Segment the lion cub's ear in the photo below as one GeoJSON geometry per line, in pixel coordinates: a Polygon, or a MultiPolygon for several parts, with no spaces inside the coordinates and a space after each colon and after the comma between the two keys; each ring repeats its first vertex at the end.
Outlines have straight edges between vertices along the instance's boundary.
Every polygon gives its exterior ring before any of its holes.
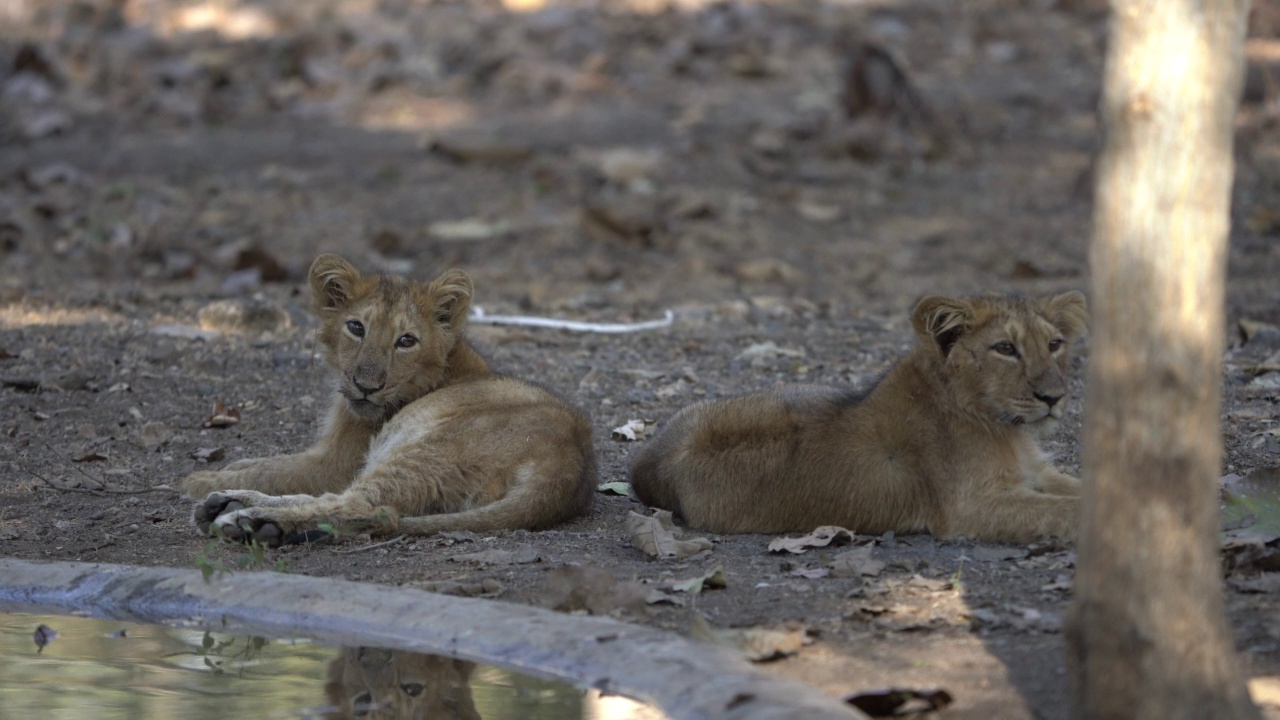
{"type": "Polygon", "coordinates": [[[340,256],[333,254],[322,254],[315,259],[309,271],[309,282],[313,295],[313,300],[317,311],[323,312],[344,306],[350,300],[356,284],[362,274],[351,264],[340,256]]]}
{"type": "Polygon", "coordinates": [[[912,314],[913,328],[922,341],[926,341],[936,344],[943,357],[947,356],[951,348],[963,333],[972,325],[974,317],[974,308],[967,300],[936,296],[931,296],[920,300],[912,314]]]}
{"type": "Polygon", "coordinates": [[[1045,315],[1064,335],[1067,340],[1072,340],[1084,334],[1087,330],[1087,320],[1088,314],[1085,296],[1080,291],[1071,291],[1050,297],[1042,301],[1042,307],[1045,315]]]}
{"type": "Polygon", "coordinates": [[[426,293],[428,300],[431,304],[430,311],[435,321],[455,331],[460,330],[465,324],[473,293],[473,284],[471,278],[465,271],[455,268],[444,272],[427,286],[426,293]]]}

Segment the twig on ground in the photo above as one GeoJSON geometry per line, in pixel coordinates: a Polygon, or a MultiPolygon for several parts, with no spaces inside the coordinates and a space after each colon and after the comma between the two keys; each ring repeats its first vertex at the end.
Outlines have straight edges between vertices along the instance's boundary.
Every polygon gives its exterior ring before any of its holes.
{"type": "Polygon", "coordinates": [[[408,539],[408,535],[403,534],[389,540],[360,547],[342,550],[335,550],[335,554],[343,554],[345,555],[358,553],[382,547],[392,546],[403,542],[408,539]]]}
{"type": "Polygon", "coordinates": [[[149,488],[129,489],[121,489],[104,487],[98,488],[90,488],[62,486],[27,468],[27,472],[43,482],[52,489],[63,492],[98,494],[108,494],[131,495],[159,492],[178,493],[175,489],[165,486],[149,488]]]}
{"type": "Polygon", "coordinates": [[[473,324],[504,325],[561,329],[579,332],[604,333],[628,333],[668,327],[673,324],[674,314],[671,310],[665,311],[664,319],[637,323],[599,323],[572,321],[532,316],[487,315],[482,308],[474,307],[468,321],[473,324]]]}
{"type": "Polygon", "coordinates": [[[70,492],[82,492],[130,495],[154,492],[164,492],[181,494],[179,491],[167,486],[161,486],[148,488],[128,489],[119,489],[107,487],[105,482],[94,477],[70,459],[53,448],[48,442],[43,442],[44,446],[53,454],[82,475],[101,487],[97,488],[80,488],[62,487],[54,484],[45,478],[28,469],[27,471],[34,475],[55,489],[70,492]]]}

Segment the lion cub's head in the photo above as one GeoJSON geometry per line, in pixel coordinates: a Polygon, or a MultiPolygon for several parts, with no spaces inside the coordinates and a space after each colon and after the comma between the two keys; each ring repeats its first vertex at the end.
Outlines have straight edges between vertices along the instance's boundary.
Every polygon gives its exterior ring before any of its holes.
{"type": "Polygon", "coordinates": [[[414,720],[425,718],[436,720],[481,720],[475,707],[469,682],[474,667],[472,663],[455,659],[409,652],[376,648],[352,647],[342,649],[329,665],[324,690],[333,709],[325,715],[333,719],[360,718],[367,720],[414,720]]]}
{"type": "Polygon", "coordinates": [[[370,420],[382,420],[441,384],[447,373],[449,355],[462,336],[473,289],[470,277],[460,269],[448,270],[426,285],[401,277],[363,274],[338,255],[319,255],[310,268],[309,281],[320,322],[318,342],[327,363],[339,372],[338,388],[355,414],[370,420]]]}
{"type": "Polygon", "coordinates": [[[960,410],[1003,425],[1034,425],[1039,430],[1049,431],[1061,416],[1067,389],[1067,374],[1071,342],[1085,332],[1087,316],[1085,297],[1076,291],[1043,298],[996,296],[957,299],[933,296],[920,300],[911,317],[923,353],[938,374],[960,410]]]}

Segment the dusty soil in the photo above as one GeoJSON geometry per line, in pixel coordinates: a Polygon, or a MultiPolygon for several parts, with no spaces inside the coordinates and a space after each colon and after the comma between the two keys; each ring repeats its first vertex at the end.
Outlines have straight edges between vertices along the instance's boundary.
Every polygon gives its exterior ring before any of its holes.
{"type": "MultiPolygon", "coordinates": [[[[326,370],[316,361],[301,274],[318,251],[339,251],[362,266],[426,277],[455,264],[472,272],[484,310],[607,322],[645,320],[675,310],[671,328],[622,336],[476,326],[471,333],[501,370],[540,380],[592,414],[603,482],[622,481],[637,443],[613,441],[610,430],[632,419],[662,420],[685,403],[793,381],[866,384],[912,341],[905,317],[919,295],[994,290],[1030,293],[1087,287],[1090,167],[1106,22],[1091,2],[695,3],[386,2],[8,3],[0,21],[0,380],[0,553],[17,558],[237,568],[251,559],[243,549],[210,545],[189,526],[190,504],[166,489],[203,463],[192,455],[217,449],[213,463],[294,450],[309,442],[328,398],[326,370]],[[840,98],[851,52],[865,40],[889,51],[914,84],[914,96],[896,84],[848,117],[840,98]],[[241,411],[238,425],[204,428],[216,400],[241,411]],[[210,305],[223,299],[263,311],[238,320],[210,305]]],[[[620,616],[685,633],[698,611],[718,627],[804,623],[815,642],[768,668],[838,694],[880,686],[945,687],[956,697],[952,718],[1061,718],[1069,711],[1060,620],[1071,598],[1072,551],[1051,545],[1021,548],[910,537],[858,538],[885,567],[865,578],[814,577],[849,547],[770,555],[767,536],[716,537],[712,552],[682,561],[650,561],[628,541],[623,522],[637,501],[601,493],[592,514],[553,531],[442,536],[373,547],[366,538],[270,551],[265,562],[290,572],[424,586],[620,616]],[[701,575],[722,565],[729,586],[648,606],[633,593],[701,575]],[[455,558],[492,549],[519,551],[482,560],[455,558]]],[[[1265,65],[1254,65],[1240,125],[1229,287],[1230,322],[1280,323],[1279,140],[1265,65]]],[[[1279,466],[1280,331],[1229,337],[1224,407],[1225,475],[1279,466]]],[[[1280,676],[1280,609],[1266,575],[1228,578],[1230,620],[1251,676],[1280,676]]],[[[1079,400],[1054,442],[1061,464],[1078,472],[1079,400]]],[[[1256,44],[1274,36],[1276,14],[1263,3],[1251,25],[1256,44]]]]}

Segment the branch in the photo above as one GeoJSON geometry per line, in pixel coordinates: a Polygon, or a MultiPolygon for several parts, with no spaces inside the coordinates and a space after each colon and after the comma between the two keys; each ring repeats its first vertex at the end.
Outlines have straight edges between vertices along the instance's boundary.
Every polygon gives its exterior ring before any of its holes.
{"type": "Polygon", "coordinates": [[[339,554],[346,555],[364,552],[378,548],[399,544],[406,540],[408,536],[403,534],[389,540],[372,544],[349,549],[335,550],[335,554],[339,554]]]}

